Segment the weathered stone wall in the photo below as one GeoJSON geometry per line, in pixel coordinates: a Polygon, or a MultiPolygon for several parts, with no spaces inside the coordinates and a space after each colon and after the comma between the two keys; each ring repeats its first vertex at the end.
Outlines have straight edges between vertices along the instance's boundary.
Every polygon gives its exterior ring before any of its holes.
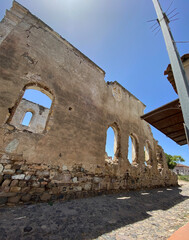
{"type": "Polygon", "coordinates": [[[49,114],[49,109],[44,107],[40,105],[29,101],[23,98],[20,102],[10,122],[10,124],[15,126],[17,129],[22,130],[27,130],[36,133],[42,133],[45,128],[47,119],[49,114]],[[29,126],[26,126],[22,124],[22,122],[27,112],[31,112],[32,113],[32,117],[29,126]]]}
{"type": "Polygon", "coordinates": [[[149,125],[139,117],[143,114],[145,106],[138,99],[116,82],[106,83],[104,79],[105,72],[46,25],[21,6],[14,1],[12,9],[8,11],[4,19],[0,24],[1,43],[0,48],[0,83],[1,87],[0,102],[0,149],[2,153],[0,174],[1,178],[1,188],[0,199],[2,196],[4,202],[23,201],[25,195],[34,200],[54,199],[60,196],[84,196],[103,191],[117,191],[123,189],[133,189],[145,187],[153,187],[177,184],[177,176],[167,169],[163,151],[153,138],[149,125]],[[38,133],[20,129],[12,122],[19,107],[25,90],[30,88],[37,89],[48,95],[52,100],[52,105],[49,111],[45,128],[42,133],[38,133]],[[110,125],[116,133],[117,143],[114,160],[109,163],[105,158],[106,131],[110,125]],[[136,155],[132,165],[128,160],[128,136],[134,138],[136,155]],[[149,158],[145,165],[144,147],[147,143],[149,151],[149,158]],[[18,155],[22,158],[17,159],[18,155]]]}
{"type": "Polygon", "coordinates": [[[162,172],[157,172],[157,176],[153,176],[147,168],[140,171],[136,168],[132,171],[126,171],[125,176],[117,176],[110,171],[111,166],[107,164],[106,172],[102,173],[98,168],[93,172],[90,172],[82,167],[79,163],[74,165],[70,172],[65,165],[61,167],[54,165],[41,164],[33,163],[29,163],[23,159],[22,155],[2,154],[1,152],[0,157],[0,184],[1,188],[0,197],[0,205],[5,204],[11,205],[19,203],[30,202],[48,201],[50,202],[59,199],[64,200],[98,195],[101,194],[118,192],[126,190],[131,190],[149,187],[168,186],[172,185],[176,179],[174,173],[170,173],[167,169],[162,172]]]}

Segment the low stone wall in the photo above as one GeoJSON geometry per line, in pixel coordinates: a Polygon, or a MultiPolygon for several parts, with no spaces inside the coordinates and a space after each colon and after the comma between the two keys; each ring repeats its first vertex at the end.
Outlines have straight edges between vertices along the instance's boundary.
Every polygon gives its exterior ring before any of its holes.
{"type": "MultiPolygon", "coordinates": [[[[53,166],[42,164],[35,164],[28,163],[23,159],[22,155],[13,155],[4,153],[0,155],[0,205],[6,204],[10,206],[20,203],[32,203],[44,201],[50,202],[59,199],[65,200],[70,199],[92,196],[103,194],[147,187],[152,187],[176,185],[177,183],[177,179],[176,175],[170,172],[164,173],[165,178],[162,178],[162,173],[158,173],[156,177],[150,177],[150,170],[144,170],[143,174],[140,170],[137,175],[135,171],[135,178],[127,171],[124,176],[118,177],[113,174],[91,173],[82,168],[82,166],[77,165],[73,166],[72,171],[67,170],[67,166],[63,166],[62,169],[58,166],[53,166]]],[[[106,164],[107,171],[112,166],[106,164]]]]}

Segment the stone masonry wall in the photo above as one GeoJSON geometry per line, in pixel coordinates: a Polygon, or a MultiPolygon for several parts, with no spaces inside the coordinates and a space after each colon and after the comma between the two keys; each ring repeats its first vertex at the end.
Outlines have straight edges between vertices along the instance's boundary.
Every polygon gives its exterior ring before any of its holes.
{"type": "Polygon", "coordinates": [[[138,172],[137,178],[127,171],[124,176],[119,177],[109,173],[107,163],[105,174],[98,172],[98,166],[95,173],[92,173],[86,170],[80,165],[74,165],[71,172],[63,165],[61,169],[59,166],[51,166],[44,164],[31,164],[26,162],[21,155],[1,154],[0,163],[0,206],[6,204],[10,206],[15,204],[27,202],[32,203],[46,201],[50,202],[58,199],[61,200],[65,200],[111,193],[129,190],[139,189],[149,187],[168,186],[172,185],[176,175],[165,172],[163,173],[157,173],[156,177],[154,177],[145,169],[145,177],[141,182],[141,177],[144,173],[138,172]],[[146,184],[146,180],[148,180],[148,185],[146,184]],[[165,178],[162,179],[163,174],[165,178]]]}

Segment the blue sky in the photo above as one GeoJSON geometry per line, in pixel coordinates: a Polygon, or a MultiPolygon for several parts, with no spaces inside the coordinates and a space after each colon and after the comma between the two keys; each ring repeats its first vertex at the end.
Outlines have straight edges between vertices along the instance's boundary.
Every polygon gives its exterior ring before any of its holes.
{"type": "MultiPolygon", "coordinates": [[[[169,60],[161,30],[157,35],[150,29],[153,24],[146,21],[157,18],[153,5],[152,0],[68,0],[18,0],[18,2],[30,10],[35,15],[51,27],[82,52],[103,69],[106,73],[105,81],[117,81],[143,102],[146,106],[145,113],[163,105],[177,98],[177,96],[164,75],[164,71],[169,63],[169,60]]],[[[179,11],[178,21],[173,21],[170,25],[175,41],[189,41],[189,23],[188,18],[189,4],[189,0],[174,0],[169,12],[176,8],[175,13],[179,11]]],[[[165,152],[174,155],[180,155],[186,160],[186,164],[189,165],[189,151],[187,145],[181,147],[154,128],[152,127],[154,138],[158,140],[160,145],[164,148],[165,152]]],[[[0,0],[0,20],[5,13],[5,8],[9,9],[12,4],[12,0],[0,0]]],[[[186,53],[189,53],[189,44],[177,44],[178,49],[181,56],[186,53]]],[[[160,0],[163,10],[167,10],[173,0],[160,0]]]]}

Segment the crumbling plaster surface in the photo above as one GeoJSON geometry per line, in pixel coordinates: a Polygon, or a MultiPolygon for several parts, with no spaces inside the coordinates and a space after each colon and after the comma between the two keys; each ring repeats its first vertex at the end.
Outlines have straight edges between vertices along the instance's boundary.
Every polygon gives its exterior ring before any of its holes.
{"type": "MultiPolygon", "coordinates": [[[[177,184],[177,177],[170,172],[164,163],[164,169],[158,169],[157,154],[159,150],[157,143],[153,138],[149,125],[139,117],[143,114],[145,105],[125,89],[117,82],[105,83],[104,78],[105,72],[46,25],[17,3],[15,1],[12,8],[0,24],[0,32],[4,31],[5,36],[0,45],[0,83],[1,87],[0,104],[0,129],[1,139],[0,144],[1,153],[5,152],[11,142],[17,143],[9,153],[21,156],[27,164],[44,164],[48,166],[52,165],[61,168],[65,165],[66,171],[72,172],[74,166],[78,165],[91,174],[119,177],[124,181],[132,181],[136,188],[163,185],[177,184]],[[46,127],[42,133],[33,133],[16,128],[13,121],[25,89],[33,87],[43,90],[52,96],[52,105],[49,114],[46,127]],[[105,158],[106,130],[115,123],[119,133],[119,149],[118,154],[112,163],[106,163],[105,158]],[[127,159],[128,151],[128,138],[130,134],[135,134],[138,143],[137,150],[138,159],[135,165],[130,164],[127,159]],[[151,149],[151,166],[144,166],[144,145],[148,139],[151,149]],[[13,22],[11,31],[7,30],[7,22],[10,17],[13,22]]],[[[165,162],[163,152],[161,159],[165,162]]],[[[129,188],[127,183],[125,189],[129,188]]]]}

